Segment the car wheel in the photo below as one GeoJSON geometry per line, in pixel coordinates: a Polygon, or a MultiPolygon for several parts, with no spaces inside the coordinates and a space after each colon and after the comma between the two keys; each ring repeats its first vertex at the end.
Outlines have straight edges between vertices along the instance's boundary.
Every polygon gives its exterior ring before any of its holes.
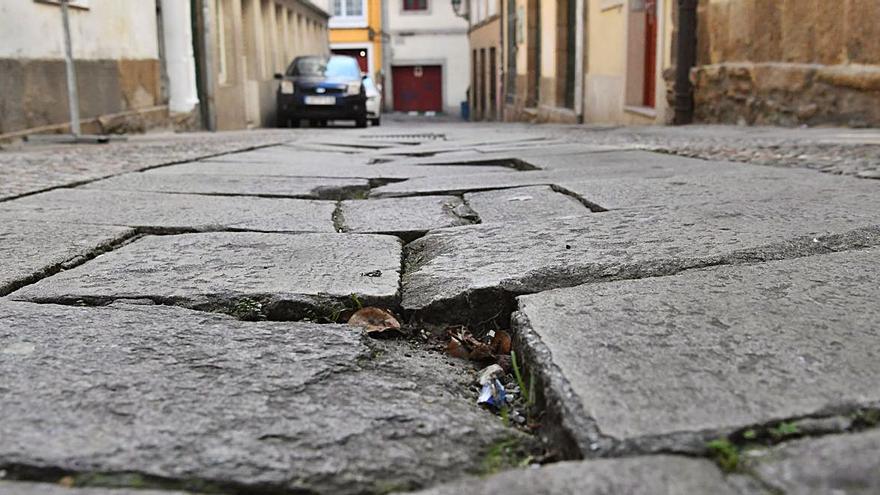
{"type": "Polygon", "coordinates": [[[294,128],[299,128],[300,126],[300,120],[297,118],[293,118],[289,120],[289,127],[294,128]]]}
{"type": "Polygon", "coordinates": [[[372,119],[371,122],[373,126],[380,126],[381,122],[381,118],[374,118],[376,119],[372,119]]]}
{"type": "Polygon", "coordinates": [[[363,116],[357,117],[355,123],[356,123],[356,127],[361,128],[366,128],[367,126],[368,121],[365,115],[363,116]]]}
{"type": "Polygon", "coordinates": [[[327,127],[328,125],[328,120],[320,120],[319,123],[319,127],[327,127]]]}
{"type": "Polygon", "coordinates": [[[290,119],[286,118],[285,116],[279,115],[277,116],[276,117],[276,127],[280,128],[284,128],[289,126],[290,124],[290,119]]]}

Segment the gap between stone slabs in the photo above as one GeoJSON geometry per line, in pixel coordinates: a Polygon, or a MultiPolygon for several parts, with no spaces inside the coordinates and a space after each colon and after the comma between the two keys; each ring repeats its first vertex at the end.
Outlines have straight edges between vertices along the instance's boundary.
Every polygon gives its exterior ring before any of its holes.
{"type": "Polygon", "coordinates": [[[168,236],[148,236],[97,258],[88,263],[23,288],[11,295],[12,299],[46,303],[103,305],[121,299],[147,299],[154,302],[210,311],[217,311],[252,319],[335,321],[342,312],[359,304],[394,309],[398,308],[401,241],[395,237],[365,234],[345,234],[200,233],[168,236]]]}

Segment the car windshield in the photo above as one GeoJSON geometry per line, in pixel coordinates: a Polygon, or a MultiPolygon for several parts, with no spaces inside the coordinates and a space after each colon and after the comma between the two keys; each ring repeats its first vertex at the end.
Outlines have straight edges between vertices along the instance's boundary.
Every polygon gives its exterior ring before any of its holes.
{"type": "Polygon", "coordinates": [[[287,74],[291,76],[301,76],[314,77],[335,78],[360,79],[360,70],[357,62],[354,58],[341,56],[328,57],[330,58],[318,57],[308,57],[296,59],[292,65],[288,68],[287,74]]]}

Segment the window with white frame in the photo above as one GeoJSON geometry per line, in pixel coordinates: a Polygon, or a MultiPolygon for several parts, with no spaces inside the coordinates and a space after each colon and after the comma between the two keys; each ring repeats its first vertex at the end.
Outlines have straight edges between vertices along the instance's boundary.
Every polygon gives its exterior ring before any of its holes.
{"type": "MultiPolygon", "coordinates": [[[[68,3],[70,7],[74,7],[84,9],[89,9],[90,5],[89,4],[89,0],[69,0],[68,3]]],[[[60,0],[35,0],[39,3],[60,4],[60,0]]]]}
{"type": "Polygon", "coordinates": [[[366,0],[332,0],[332,16],[330,20],[330,27],[366,27],[367,23],[366,0]]]}

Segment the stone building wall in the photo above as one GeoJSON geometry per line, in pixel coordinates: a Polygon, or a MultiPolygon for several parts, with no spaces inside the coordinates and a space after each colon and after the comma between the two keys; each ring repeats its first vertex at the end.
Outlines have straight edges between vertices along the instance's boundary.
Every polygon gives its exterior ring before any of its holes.
{"type": "Polygon", "coordinates": [[[880,5],[874,0],[701,0],[698,13],[698,63],[692,74],[695,85],[696,121],[712,123],[807,125],[831,124],[857,126],[880,126],[880,5]]]}

